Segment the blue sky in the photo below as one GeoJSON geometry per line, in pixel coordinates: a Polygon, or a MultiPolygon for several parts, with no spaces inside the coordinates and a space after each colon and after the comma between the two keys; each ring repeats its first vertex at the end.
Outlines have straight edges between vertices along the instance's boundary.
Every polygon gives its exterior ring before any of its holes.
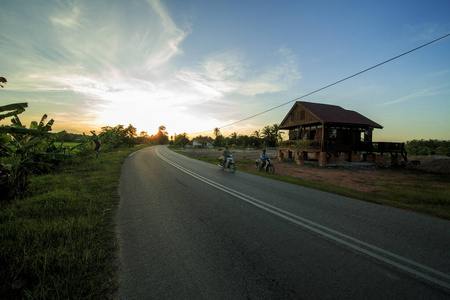
{"type": "MultiPolygon", "coordinates": [[[[107,126],[132,124],[139,131],[155,134],[160,125],[165,125],[169,134],[180,133],[212,135],[214,127],[221,127],[221,132],[226,136],[233,132],[249,134],[266,126],[281,122],[294,103],[290,103],[262,115],[231,126],[227,125],[287,102],[450,33],[450,1],[383,1],[231,1],[183,0],[81,1],[22,0],[18,1],[2,1],[0,8],[0,74],[9,81],[0,92],[0,104],[28,102],[30,107],[20,117],[26,123],[40,119],[44,113],[55,120],[54,131],[87,132],[107,126]]],[[[302,99],[306,101],[338,105],[361,113],[385,127],[374,132],[374,141],[400,141],[416,139],[450,139],[450,36],[440,41],[344,82],[302,99]]]]}

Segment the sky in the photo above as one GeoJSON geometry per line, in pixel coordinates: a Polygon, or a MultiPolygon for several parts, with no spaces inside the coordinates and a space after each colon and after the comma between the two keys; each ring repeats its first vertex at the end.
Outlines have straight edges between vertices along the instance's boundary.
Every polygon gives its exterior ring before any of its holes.
{"type": "MultiPolygon", "coordinates": [[[[217,126],[225,137],[233,132],[250,135],[268,125],[280,124],[298,98],[450,33],[450,0],[309,1],[297,0],[272,1],[260,0],[136,0],[125,1],[105,0],[0,0],[0,75],[9,81],[0,92],[0,105],[28,101],[29,108],[19,116],[25,125],[46,115],[55,120],[53,132],[64,130],[76,133],[98,131],[102,126],[133,125],[139,132],[156,133],[163,124],[170,135],[187,133],[190,137],[212,135],[217,126]],[[269,110],[255,117],[249,117],[269,110]]],[[[450,139],[450,36],[329,88],[305,97],[301,101],[338,105],[346,109],[354,110],[385,127],[374,131],[374,141],[403,142],[414,139],[450,139]]]]}

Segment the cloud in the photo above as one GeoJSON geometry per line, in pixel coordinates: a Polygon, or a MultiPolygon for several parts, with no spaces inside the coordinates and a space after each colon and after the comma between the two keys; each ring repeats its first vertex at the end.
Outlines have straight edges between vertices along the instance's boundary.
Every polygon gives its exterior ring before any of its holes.
{"type": "Polygon", "coordinates": [[[386,106],[395,104],[407,101],[413,99],[417,98],[428,97],[438,95],[446,94],[450,92],[450,89],[441,89],[444,87],[440,86],[442,87],[433,87],[420,90],[407,95],[391,101],[383,103],[377,106],[386,106]]]}
{"type": "Polygon", "coordinates": [[[283,91],[288,89],[290,85],[298,81],[301,77],[298,68],[297,58],[290,49],[284,47],[280,47],[279,51],[267,59],[270,60],[261,66],[252,65],[249,59],[244,54],[233,51],[220,53],[211,55],[205,59],[198,70],[183,71],[179,78],[193,85],[200,83],[202,87],[206,87],[215,91],[214,96],[219,96],[232,93],[248,96],[253,96],[283,91]]]}
{"type": "MultiPolygon", "coordinates": [[[[274,53],[266,53],[262,64],[253,55],[234,50],[228,50],[201,58],[197,66],[178,69],[172,58],[183,54],[182,43],[191,33],[189,25],[186,30],[180,29],[161,2],[157,0],[127,2],[89,1],[60,2],[55,0],[41,9],[37,2],[25,7],[18,5],[14,8],[18,14],[6,19],[12,23],[0,19],[0,25],[17,28],[14,32],[0,32],[0,50],[5,50],[5,56],[0,57],[0,63],[8,68],[13,75],[8,76],[9,90],[35,93],[30,99],[48,108],[52,101],[60,107],[65,103],[71,107],[66,115],[61,108],[57,113],[59,117],[69,117],[84,125],[91,124],[109,125],[130,123],[148,131],[163,124],[169,129],[180,123],[185,130],[196,131],[226,123],[230,117],[221,113],[225,107],[239,107],[239,102],[251,97],[285,91],[300,78],[297,58],[288,47],[282,46],[274,53]],[[201,114],[201,120],[191,121],[201,114]]],[[[68,121],[71,129],[77,123],[68,121]]]]}
{"type": "Polygon", "coordinates": [[[72,3],[68,3],[64,10],[59,11],[55,16],[50,17],[50,21],[55,25],[60,26],[71,28],[79,27],[81,23],[80,22],[79,20],[81,11],[80,12],[80,8],[76,5],[72,3]]]}
{"type": "Polygon", "coordinates": [[[424,24],[412,25],[407,25],[407,30],[414,34],[413,42],[414,41],[429,41],[437,38],[442,35],[446,33],[441,30],[441,26],[439,24],[435,23],[422,23],[424,24]]]}
{"type": "Polygon", "coordinates": [[[288,48],[284,46],[281,46],[276,54],[272,58],[271,63],[265,65],[259,70],[257,75],[244,81],[240,86],[238,93],[251,96],[284,91],[288,89],[301,78],[301,76],[298,70],[298,64],[296,55],[288,48]]]}
{"type": "Polygon", "coordinates": [[[182,53],[180,45],[187,35],[188,33],[181,30],[177,27],[166,10],[161,4],[159,0],[148,0],[149,3],[159,17],[161,29],[159,35],[161,38],[159,39],[161,47],[158,51],[150,56],[147,60],[147,68],[151,70],[162,65],[171,59],[174,55],[182,53]]]}

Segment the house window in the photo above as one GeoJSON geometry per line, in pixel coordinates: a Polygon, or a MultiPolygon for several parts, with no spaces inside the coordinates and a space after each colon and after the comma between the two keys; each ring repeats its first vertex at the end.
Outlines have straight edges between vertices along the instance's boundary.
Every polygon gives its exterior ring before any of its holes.
{"type": "Polygon", "coordinates": [[[305,112],[306,111],[302,110],[300,112],[300,120],[304,120],[305,118],[305,112]]]}
{"type": "Polygon", "coordinates": [[[336,139],[337,137],[337,128],[329,128],[329,139],[336,139]]]}
{"type": "Polygon", "coordinates": [[[292,112],[290,117],[291,121],[296,121],[297,119],[297,112],[292,112]]]}
{"type": "Polygon", "coordinates": [[[364,141],[367,142],[371,142],[372,140],[372,132],[370,130],[366,130],[364,133],[364,141]]]}

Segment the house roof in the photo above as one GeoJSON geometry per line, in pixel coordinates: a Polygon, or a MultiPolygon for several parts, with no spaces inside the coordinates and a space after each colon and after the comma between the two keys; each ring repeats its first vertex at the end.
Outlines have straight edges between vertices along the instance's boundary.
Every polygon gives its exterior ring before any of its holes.
{"type": "Polygon", "coordinates": [[[193,142],[204,143],[212,143],[212,140],[208,137],[198,137],[196,138],[195,139],[194,137],[193,142]]]}
{"type": "Polygon", "coordinates": [[[341,107],[336,105],[324,104],[308,102],[301,101],[297,101],[281,123],[280,128],[284,127],[283,125],[294,109],[297,105],[301,105],[308,110],[324,123],[335,123],[346,124],[363,125],[370,126],[376,128],[383,128],[381,125],[371,120],[355,111],[345,109],[341,107]]]}

